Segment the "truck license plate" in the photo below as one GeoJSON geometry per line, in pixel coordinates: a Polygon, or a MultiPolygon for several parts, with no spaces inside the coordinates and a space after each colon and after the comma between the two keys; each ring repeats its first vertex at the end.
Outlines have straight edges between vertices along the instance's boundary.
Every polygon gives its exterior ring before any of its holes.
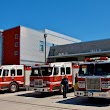
{"type": "Polygon", "coordinates": [[[106,94],[99,94],[100,97],[106,97],[106,94]]]}

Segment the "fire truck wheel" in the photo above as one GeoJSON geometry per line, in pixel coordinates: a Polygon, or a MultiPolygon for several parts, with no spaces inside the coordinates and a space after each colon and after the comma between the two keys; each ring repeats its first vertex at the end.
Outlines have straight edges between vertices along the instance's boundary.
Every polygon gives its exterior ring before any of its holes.
{"type": "Polygon", "coordinates": [[[13,82],[12,84],[11,82],[9,89],[11,93],[18,91],[18,87],[17,83],[13,82]]]}

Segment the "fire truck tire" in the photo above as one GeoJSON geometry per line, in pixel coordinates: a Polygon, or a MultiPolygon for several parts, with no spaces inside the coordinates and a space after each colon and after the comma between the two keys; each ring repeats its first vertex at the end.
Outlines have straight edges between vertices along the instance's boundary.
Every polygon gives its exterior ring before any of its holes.
{"type": "Polygon", "coordinates": [[[17,92],[19,88],[18,84],[14,82],[13,81],[10,85],[9,90],[11,93],[17,92]]]}

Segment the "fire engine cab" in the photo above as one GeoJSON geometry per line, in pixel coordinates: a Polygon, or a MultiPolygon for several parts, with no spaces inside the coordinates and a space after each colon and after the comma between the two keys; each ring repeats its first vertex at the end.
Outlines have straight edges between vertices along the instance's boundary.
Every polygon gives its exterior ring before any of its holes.
{"type": "Polygon", "coordinates": [[[69,85],[69,89],[72,89],[75,83],[75,74],[79,73],[78,72],[78,63],[74,62],[57,62],[55,63],[50,63],[46,65],[44,65],[36,66],[32,67],[32,72],[30,78],[30,86],[31,90],[33,90],[37,92],[52,92],[57,91],[62,92],[62,87],[61,82],[62,78],[66,75],[68,79],[69,85]]]}
{"type": "Polygon", "coordinates": [[[79,67],[78,80],[78,89],[79,90],[75,91],[75,96],[86,97],[91,98],[89,99],[94,98],[110,98],[110,59],[107,57],[97,57],[93,58],[87,58],[85,62],[84,63],[80,63],[79,67]]]}
{"type": "Polygon", "coordinates": [[[11,93],[12,92],[15,92],[19,90],[19,88],[29,86],[30,81],[29,83],[29,77],[31,72],[31,68],[23,65],[3,65],[5,66],[0,66],[0,90],[5,90],[9,89],[11,93]]]}

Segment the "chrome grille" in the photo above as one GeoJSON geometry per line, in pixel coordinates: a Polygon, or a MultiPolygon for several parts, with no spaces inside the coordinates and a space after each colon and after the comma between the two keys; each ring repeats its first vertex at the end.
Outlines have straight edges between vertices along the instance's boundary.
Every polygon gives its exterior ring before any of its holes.
{"type": "Polygon", "coordinates": [[[37,87],[43,87],[43,80],[41,79],[36,79],[38,80],[34,80],[34,86],[37,87]]]}
{"type": "Polygon", "coordinates": [[[100,90],[100,78],[87,78],[86,81],[86,89],[89,90],[100,90]]]}

